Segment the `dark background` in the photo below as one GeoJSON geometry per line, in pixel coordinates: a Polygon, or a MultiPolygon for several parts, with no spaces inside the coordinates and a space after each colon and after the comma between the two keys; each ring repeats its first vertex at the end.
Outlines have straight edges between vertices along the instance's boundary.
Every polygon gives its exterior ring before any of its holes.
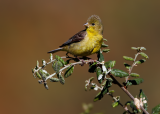
{"type": "MultiPolygon", "coordinates": [[[[89,17],[94,14],[99,15],[102,20],[104,27],[104,38],[107,38],[108,42],[107,43],[111,52],[107,54],[104,54],[106,61],[111,60],[116,60],[116,64],[115,68],[126,70],[122,64],[126,61],[121,57],[124,55],[134,57],[135,52],[129,48],[134,47],[143,46],[147,48],[146,52],[150,58],[146,62],[133,69],[133,72],[139,73],[144,82],[138,86],[130,86],[129,91],[135,96],[139,94],[139,89],[143,89],[148,98],[149,107],[147,111],[151,112],[151,109],[160,103],[160,98],[159,100],[160,92],[159,88],[160,84],[159,81],[160,77],[159,73],[160,55],[159,51],[160,47],[159,43],[160,41],[160,0],[98,0],[83,0],[79,1],[71,0],[6,0],[0,0],[0,53],[1,51],[0,60],[1,65],[0,100],[0,114],[54,114],[52,113],[60,114],[68,113],[69,114],[79,114],[82,110],[82,103],[93,103],[94,109],[93,109],[91,114],[98,112],[103,112],[113,114],[122,113],[124,110],[119,106],[115,108],[111,108],[112,99],[108,96],[106,94],[102,100],[94,103],[93,100],[98,91],[84,92],[84,82],[92,76],[96,77],[96,74],[88,73],[88,65],[81,67],[80,65],[76,66],[73,75],[66,79],[65,85],[61,85],[60,83],[52,83],[48,82],[49,90],[46,90],[43,86],[38,84],[37,79],[33,78],[31,71],[31,69],[35,67],[37,59],[41,62],[42,59],[48,60],[49,58],[47,51],[54,49],[66,41],[73,35],[83,29],[84,29],[83,25],[89,17]]],[[[128,96],[124,94],[122,90],[115,85],[111,88],[115,90],[115,96],[120,94],[122,103],[124,103],[130,99],[128,96]]],[[[47,69],[51,74],[53,70],[50,65],[47,69]]],[[[65,55],[64,51],[56,53],[61,56],[65,55]]],[[[91,55],[92,59],[96,59],[96,55],[91,55]]],[[[117,78],[118,80],[123,81],[123,79],[117,78]]]]}

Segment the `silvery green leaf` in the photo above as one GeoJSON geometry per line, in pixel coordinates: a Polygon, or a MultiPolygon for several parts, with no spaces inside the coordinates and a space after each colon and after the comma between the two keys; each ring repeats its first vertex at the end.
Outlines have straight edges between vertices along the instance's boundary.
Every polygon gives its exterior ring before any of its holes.
{"type": "Polygon", "coordinates": [[[60,57],[61,56],[55,55],[56,60],[59,61],[64,65],[65,65],[65,61],[60,57]]]}
{"type": "Polygon", "coordinates": [[[50,81],[53,82],[59,82],[59,79],[57,78],[50,78],[50,81]]]}
{"type": "Polygon", "coordinates": [[[150,58],[143,52],[139,53],[142,54],[140,55],[147,59],[150,58]]]}
{"type": "Polygon", "coordinates": [[[52,61],[53,60],[53,56],[51,52],[50,54],[50,61],[52,61]]]}
{"type": "Polygon", "coordinates": [[[124,63],[124,66],[128,69],[132,68],[130,67],[132,66],[126,63],[124,63]]]}
{"type": "Polygon", "coordinates": [[[124,56],[123,57],[125,60],[134,61],[134,59],[132,57],[124,56]]]}
{"type": "Polygon", "coordinates": [[[135,77],[139,77],[140,75],[136,73],[131,73],[130,76],[135,77]]]}
{"type": "Polygon", "coordinates": [[[107,39],[103,38],[104,41],[107,41],[107,39]]]}
{"type": "Polygon", "coordinates": [[[139,49],[135,47],[131,47],[131,49],[136,50],[137,50],[139,49]]]}
{"type": "Polygon", "coordinates": [[[140,47],[140,50],[146,50],[146,48],[144,47],[140,47]]]}
{"type": "Polygon", "coordinates": [[[44,87],[48,90],[49,89],[47,84],[45,83],[44,82],[44,87]]]}
{"type": "Polygon", "coordinates": [[[43,58],[42,60],[42,64],[43,66],[46,65],[46,62],[43,58]]]}
{"type": "Polygon", "coordinates": [[[37,72],[36,71],[36,76],[40,79],[41,79],[41,75],[37,72]]]}
{"type": "Polygon", "coordinates": [[[139,64],[143,63],[147,60],[144,59],[142,59],[137,61],[134,63],[139,64]]]}
{"type": "Polygon", "coordinates": [[[119,102],[113,102],[112,105],[113,109],[114,108],[119,105],[119,102]]]}
{"type": "Polygon", "coordinates": [[[65,78],[69,77],[73,72],[74,68],[73,64],[72,66],[68,67],[64,75],[65,78]]]}
{"type": "Polygon", "coordinates": [[[106,53],[110,52],[110,49],[103,49],[102,51],[106,53]]]}
{"type": "Polygon", "coordinates": [[[117,77],[121,77],[120,78],[129,76],[129,74],[121,70],[117,69],[112,69],[111,73],[115,76],[117,77]]]}
{"type": "Polygon", "coordinates": [[[37,67],[39,67],[39,61],[37,59],[37,67]]]}

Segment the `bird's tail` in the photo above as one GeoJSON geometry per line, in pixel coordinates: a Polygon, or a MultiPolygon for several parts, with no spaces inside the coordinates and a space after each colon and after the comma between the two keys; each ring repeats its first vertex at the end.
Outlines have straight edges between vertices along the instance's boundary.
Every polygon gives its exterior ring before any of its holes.
{"type": "Polygon", "coordinates": [[[54,53],[62,50],[64,48],[60,48],[53,50],[46,53],[54,53]]]}

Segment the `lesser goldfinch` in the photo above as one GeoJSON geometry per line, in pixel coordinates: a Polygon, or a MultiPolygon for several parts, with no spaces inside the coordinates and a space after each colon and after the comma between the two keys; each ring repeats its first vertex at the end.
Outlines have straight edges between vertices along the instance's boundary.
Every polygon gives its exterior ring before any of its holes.
{"type": "Polygon", "coordinates": [[[50,53],[54,53],[58,51],[66,51],[66,52],[71,54],[75,56],[88,56],[95,53],[100,50],[102,42],[103,42],[103,28],[101,20],[98,15],[91,15],[93,16],[89,17],[86,24],[84,24],[85,28],[85,29],[79,32],[72,37],[66,42],[60,46],[60,48],[47,52],[50,53]]]}

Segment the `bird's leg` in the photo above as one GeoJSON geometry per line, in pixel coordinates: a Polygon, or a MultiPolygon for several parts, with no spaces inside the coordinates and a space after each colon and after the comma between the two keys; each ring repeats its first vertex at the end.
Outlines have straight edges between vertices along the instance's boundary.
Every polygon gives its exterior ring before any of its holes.
{"type": "Polygon", "coordinates": [[[76,59],[82,62],[81,66],[82,66],[86,63],[83,58],[80,58],[74,55],[75,59],[76,59]]]}
{"type": "Polygon", "coordinates": [[[68,55],[68,51],[66,54],[66,58],[70,58],[68,55]]]}

